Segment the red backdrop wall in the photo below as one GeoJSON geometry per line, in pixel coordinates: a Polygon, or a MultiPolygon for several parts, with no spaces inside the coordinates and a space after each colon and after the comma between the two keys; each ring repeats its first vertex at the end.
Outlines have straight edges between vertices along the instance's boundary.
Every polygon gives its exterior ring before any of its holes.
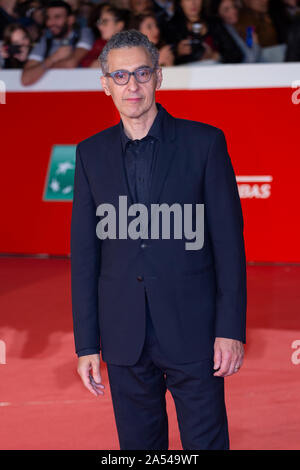
{"type": "MultiPolygon", "coordinates": [[[[245,223],[246,256],[248,261],[300,262],[298,209],[300,159],[299,150],[299,121],[300,105],[293,104],[291,98],[292,90],[288,87],[273,88],[162,90],[157,92],[157,100],[174,116],[205,122],[221,128],[225,133],[232,162],[238,179],[244,175],[268,175],[273,177],[268,190],[269,197],[263,197],[262,184],[240,187],[246,197],[241,197],[245,223]]],[[[70,227],[72,203],[43,201],[42,197],[51,149],[53,144],[76,144],[86,137],[118,122],[119,117],[111,101],[102,91],[53,91],[41,92],[20,91],[8,91],[5,105],[0,105],[1,121],[1,222],[0,251],[6,253],[31,253],[70,254],[70,227]]]]}

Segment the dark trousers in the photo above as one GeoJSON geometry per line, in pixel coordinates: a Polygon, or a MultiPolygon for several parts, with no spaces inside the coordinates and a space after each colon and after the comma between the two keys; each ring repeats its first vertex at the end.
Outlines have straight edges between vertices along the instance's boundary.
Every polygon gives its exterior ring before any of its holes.
{"type": "Polygon", "coordinates": [[[137,363],[132,366],[120,366],[107,363],[107,367],[114,411],[120,446],[120,450],[168,450],[169,441],[168,434],[168,421],[165,395],[167,388],[174,398],[182,446],[184,450],[190,449],[205,450],[229,450],[229,441],[227,419],[224,397],[224,377],[213,377],[213,358],[185,364],[174,364],[164,355],[157,341],[146,295],[146,314],[147,320],[145,341],[142,353],[137,363]]]}

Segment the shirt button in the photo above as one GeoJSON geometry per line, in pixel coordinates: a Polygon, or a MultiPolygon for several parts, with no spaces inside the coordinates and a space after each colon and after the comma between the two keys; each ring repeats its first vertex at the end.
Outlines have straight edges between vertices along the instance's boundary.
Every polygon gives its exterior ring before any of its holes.
{"type": "Polygon", "coordinates": [[[139,281],[143,281],[143,276],[137,276],[137,280],[139,281]]]}
{"type": "Polygon", "coordinates": [[[142,249],[143,247],[143,249],[147,247],[147,244],[143,243],[139,246],[141,246],[142,249]]]}

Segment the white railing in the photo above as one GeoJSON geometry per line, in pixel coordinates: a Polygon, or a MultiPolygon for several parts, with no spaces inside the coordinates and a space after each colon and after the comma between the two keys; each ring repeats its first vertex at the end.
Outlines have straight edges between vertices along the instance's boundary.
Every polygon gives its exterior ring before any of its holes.
{"type": "MultiPolygon", "coordinates": [[[[163,67],[163,81],[161,90],[175,90],[185,89],[189,90],[210,89],[262,88],[282,88],[291,87],[293,82],[300,80],[300,62],[293,63],[243,64],[216,64],[212,65],[163,67]]],[[[36,84],[24,87],[21,83],[21,70],[0,70],[0,79],[5,84],[7,92],[58,91],[98,91],[102,89],[100,79],[101,74],[100,69],[91,69],[80,68],[69,70],[59,69],[48,71],[36,84]]]]}

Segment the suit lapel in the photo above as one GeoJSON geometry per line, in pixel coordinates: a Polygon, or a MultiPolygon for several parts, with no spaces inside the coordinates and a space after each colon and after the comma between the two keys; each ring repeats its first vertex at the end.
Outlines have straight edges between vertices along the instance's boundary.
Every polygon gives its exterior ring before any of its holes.
{"type": "Polygon", "coordinates": [[[177,147],[175,141],[175,119],[168,113],[164,109],[164,117],[162,125],[163,125],[162,140],[159,145],[159,148],[153,175],[150,190],[150,195],[149,199],[151,203],[155,204],[159,202],[164,183],[168,173],[168,171],[173,160],[175,153],[177,147]]]}

